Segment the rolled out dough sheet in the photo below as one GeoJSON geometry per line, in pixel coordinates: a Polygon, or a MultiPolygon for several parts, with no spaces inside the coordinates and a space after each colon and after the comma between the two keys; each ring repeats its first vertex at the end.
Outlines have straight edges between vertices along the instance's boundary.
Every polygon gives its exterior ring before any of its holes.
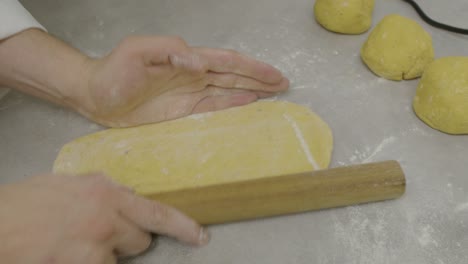
{"type": "Polygon", "coordinates": [[[104,172],[120,183],[134,188],[137,193],[144,195],[184,188],[301,172],[327,168],[331,157],[333,142],[331,130],[325,122],[308,108],[287,102],[262,101],[248,105],[221,111],[194,115],[177,120],[131,128],[106,130],[77,139],[65,145],[60,152],[54,164],[54,173],[81,174],[98,171],[104,172]]]}

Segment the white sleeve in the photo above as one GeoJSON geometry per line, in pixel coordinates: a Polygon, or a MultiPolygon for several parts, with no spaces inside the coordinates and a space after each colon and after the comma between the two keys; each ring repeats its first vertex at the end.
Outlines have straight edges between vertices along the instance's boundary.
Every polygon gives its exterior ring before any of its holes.
{"type": "Polygon", "coordinates": [[[21,4],[16,0],[0,0],[0,40],[8,37],[24,30],[31,28],[37,28],[45,30],[21,4]]]}

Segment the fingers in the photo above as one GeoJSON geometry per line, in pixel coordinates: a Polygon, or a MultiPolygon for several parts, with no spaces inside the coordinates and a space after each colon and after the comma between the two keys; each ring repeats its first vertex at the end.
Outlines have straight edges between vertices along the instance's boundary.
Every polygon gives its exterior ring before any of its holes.
{"type": "Polygon", "coordinates": [[[245,76],[269,84],[277,84],[284,81],[284,77],[279,70],[267,64],[248,57],[234,51],[218,49],[202,48],[189,48],[183,39],[175,37],[137,36],[127,38],[121,42],[117,50],[123,56],[130,55],[141,55],[144,59],[146,65],[151,66],[171,65],[175,67],[200,73],[211,71],[219,73],[231,73],[245,76]]]}
{"type": "Polygon", "coordinates": [[[107,240],[106,237],[110,237],[108,245],[119,255],[128,256],[140,253],[146,249],[150,245],[151,239],[149,232],[169,235],[181,241],[196,245],[203,245],[207,243],[209,239],[208,235],[195,221],[173,208],[166,205],[137,196],[129,189],[121,186],[101,174],[93,174],[81,179],[86,179],[85,183],[91,186],[90,193],[102,201],[111,201],[113,212],[104,223],[111,221],[111,227],[109,232],[104,232],[100,230],[102,234],[97,235],[98,238],[107,240]]]}
{"type": "Polygon", "coordinates": [[[208,233],[198,224],[192,219],[175,209],[171,207],[158,202],[146,199],[133,195],[127,193],[125,199],[122,199],[119,203],[120,207],[120,211],[123,215],[146,231],[167,235],[175,238],[181,241],[195,245],[204,245],[208,243],[209,239],[208,233]]]}
{"type": "Polygon", "coordinates": [[[265,98],[270,97],[275,94],[270,92],[257,91],[253,91],[240,89],[224,88],[213,86],[208,86],[203,92],[201,97],[198,102],[193,108],[191,113],[198,113],[221,110],[233,107],[245,105],[253,102],[261,98],[265,98]]]}
{"type": "Polygon", "coordinates": [[[116,234],[114,239],[113,246],[117,255],[122,256],[129,256],[136,255],[143,252],[148,248],[151,243],[151,235],[147,232],[144,231],[132,222],[128,221],[125,217],[122,217],[114,223],[116,230],[116,234]]]}
{"type": "Polygon", "coordinates": [[[271,93],[274,92],[279,92],[283,91],[287,89],[289,85],[289,79],[283,78],[280,82],[272,84],[267,83],[248,77],[236,74],[228,73],[219,73],[211,72],[206,74],[210,85],[225,88],[231,88],[244,89],[256,91],[263,91],[271,93]]]}
{"type": "Polygon", "coordinates": [[[219,73],[232,73],[255,79],[259,81],[271,84],[275,84],[281,82],[284,78],[281,72],[275,68],[267,64],[250,58],[234,51],[204,48],[193,48],[193,51],[201,56],[207,63],[208,70],[219,73]]]}
{"type": "Polygon", "coordinates": [[[248,104],[257,100],[259,95],[251,91],[238,90],[217,88],[218,87],[210,87],[210,94],[198,102],[193,109],[192,113],[200,113],[204,112],[215,111],[248,104]]]}

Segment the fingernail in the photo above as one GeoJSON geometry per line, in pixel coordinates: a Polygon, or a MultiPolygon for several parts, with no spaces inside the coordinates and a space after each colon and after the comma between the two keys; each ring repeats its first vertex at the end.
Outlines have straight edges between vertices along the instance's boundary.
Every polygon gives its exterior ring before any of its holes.
{"type": "Polygon", "coordinates": [[[208,243],[210,240],[210,235],[203,227],[200,229],[199,236],[199,245],[203,246],[204,245],[208,244],[208,243]]]}

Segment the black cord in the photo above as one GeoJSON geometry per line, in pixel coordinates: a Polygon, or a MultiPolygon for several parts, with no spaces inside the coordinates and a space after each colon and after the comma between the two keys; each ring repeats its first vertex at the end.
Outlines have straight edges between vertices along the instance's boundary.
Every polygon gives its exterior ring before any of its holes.
{"type": "Polygon", "coordinates": [[[429,24],[434,27],[453,32],[461,34],[465,34],[468,35],[468,29],[466,29],[455,27],[445,24],[436,21],[427,16],[415,1],[411,0],[402,0],[405,2],[409,4],[413,7],[423,20],[429,24]]]}

